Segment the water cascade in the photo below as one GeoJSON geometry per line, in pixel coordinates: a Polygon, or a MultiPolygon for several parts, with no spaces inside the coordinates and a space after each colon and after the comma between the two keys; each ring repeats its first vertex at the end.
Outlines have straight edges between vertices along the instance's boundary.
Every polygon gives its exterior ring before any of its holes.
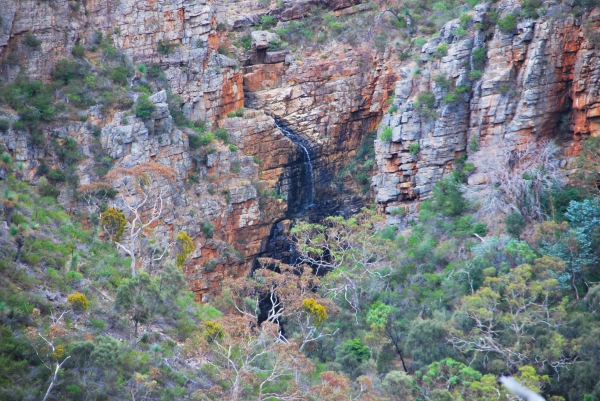
{"type": "MultiPolygon", "coordinates": [[[[282,133],[303,150],[304,179],[302,183],[294,183],[297,185],[299,184],[304,187],[303,196],[300,209],[293,212],[302,213],[314,205],[315,197],[314,178],[314,174],[312,162],[310,154],[308,141],[297,134],[287,127],[283,126],[280,121],[275,120],[276,127],[280,129],[282,133]]],[[[292,190],[288,196],[294,196],[297,194],[292,194],[292,190]]]]}

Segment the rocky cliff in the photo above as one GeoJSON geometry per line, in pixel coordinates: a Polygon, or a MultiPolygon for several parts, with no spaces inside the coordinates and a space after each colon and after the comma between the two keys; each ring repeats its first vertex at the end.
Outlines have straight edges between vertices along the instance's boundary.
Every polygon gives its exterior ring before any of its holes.
{"type": "MultiPolygon", "coordinates": [[[[101,160],[112,168],[128,168],[153,161],[174,169],[176,178],[152,183],[166,192],[165,208],[154,234],[166,244],[182,229],[194,239],[196,249],[186,269],[191,287],[200,297],[216,291],[224,277],[245,274],[256,255],[265,251],[275,223],[285,228],[302,192],[302,150],[276,127],[276,120],[307,141],[314,168],[315,209],[321,214],[354,212],[374,196],[383,214],[400,207],[409,208],[428,196],[434,183],[452,168],[452,161],[461,154],[501,147],[513,149],[548,135],[561,139],[565,169],[583,137],[595,133],[600,107],[597,102],[596,11],[584,19],[569,16],[570,6],[548,2],[545,15],[537,20],[522,18],[515,28],[505,32],[491,24],[488,6],[478,6],[468,13],[472,18],[447,22],[435,38],[402,46],[389,34],[385,43],[371,28],[384,30],[383,2],[362,4],[354,0],[306,1],[85,1],[12,1],[3,9],[0,30],[1,77],[8,83],[26,77],[48,82],[59,60],[76,58],[80,48],[90,75],[101,77],[109,60],[117,60],[131,70],[121,88],[124,101],[113,107],[87,106],[73,112],[71,98],[61,88],[54,91],[58,102],[66,105],[56,118],[41,125],[42,141],[33,141],[26,128],[14,123],[0,134],[0,141],[23,167],[33,184],[39,181],[41,165],[62,168],[59,147],[72,137],[84,157],[74,170],[82,187],[101,180],[96,169],[101,160]],[[306,20],[325,24],[322,13],[357,27],[345,30],[329,21],[329,36],[285,46],[280,36],[298,31],[311,38],[306,20]],[[173,123],[182,112],[186,121],[206,121],[210,129],[226,130],[229,139],[197,149],[189,139],[198,135],[191,125],[173,123]],[[152,115],[143,119],[131,110],[140,95],[140,84],[152,92],[152,115]],[[374,164],[362,148],[369,148],[368,132],[378,130],[374,164]],[[351,164],[360,166],[363,184],[372,177],[373,192],[363,192],[351,164]],[[157,84],[148,82],[147,65],[159,70],[157,84]],[[244,113],[231,113],[245,106],[244,113]]],[[[79,212],[87,207],[73,187],[57,184],[61,189],[60,200],[79,212]]],[[[521,11],[519,3],[499,2],[500,17],[521,11]]],[[[18,113],[4,104],[1,114],[9,121],[19,121],[18,113]]],[[[469,182],[474,185],[485,181],[485,176],[474,174],[469,182]]],[[[119,198],[111,202],[123,207],[119,198]]]]}
{"type": "MultiPolygon", "coordinates": [[[[499,151],[515,151],[543,138],[552,138],[560,144],[561,167],[569,174],[570,161],[578,154],[582,138],[597,135],[596,120],[597,96],[594,87],[597,75],[595,41],[597,28],[597,10],[585,18],[575,18],[566,4],[549,3],[544,17],[537,20],[523,19],[511,30],[503,32],[500,28],[484,29],[489,22],[489,8],[478,5],[472,12],[468,30],[456,35],[459,21],[451,21],[445,25],[439,36],[424,43],[417,62],[401,67],[395,93],[396,113],[385,115],[379,130],[380,139],[376,141],[378,173],[372,178],[378,204],[388,212],[400,206],[409,209],[416,200],[426,198],[435,182],[452,169],[452,161],[461,154],[478,152],[491,157],[499,151]],[[389,126],[392,134],[390,140],[381,140],[381,133],[389,126]],[[432,93],[431,104],[423,105],[423,93],[432,93]]],[[[507,1],[499,3],[500,17],[521,12],[522,7],[517,3],[507,1]]],[[[487,180],[485,174],[475,173],[469,179],[469,185],[483,184],[487,180]]],[[[473,158],[479,171],[486,162],[486,157],[473,158]]]]}

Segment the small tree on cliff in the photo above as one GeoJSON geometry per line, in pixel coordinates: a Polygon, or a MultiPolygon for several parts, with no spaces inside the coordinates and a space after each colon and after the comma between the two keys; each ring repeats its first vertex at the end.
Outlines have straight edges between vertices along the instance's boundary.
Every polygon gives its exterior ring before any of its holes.
{"type": "MultiPolygon", "coordinates": [[[[168,189],[162,188],[157,188],[156,182],[158,178],[171,179],[176,175],[173,169],[161,164],[153,162],[146,162],[129,169],[120,168],[114,169],[107,175],[107,179],[113,182],[117,181],[122,183],[119,200],[123,203],[125,211],[132,217],[126,225],[125,235],[122,239],[111,236],[117,246],[131,258],[131,266],[132,276],[136,277],[136,267],[141,250],[141,238],[145,231],[159,220],[162,214],[164,206],[164,198],[168,189]]],[[[168,244],[159,255],[153,254],[150,258],[154,261],[162,259],[169,248],[168,244]]]]}
{"type": "Polygon", "coordinates": [[[115,300],[115,306],[118,311],[126,313],[134,323],[134,334],[137,338],[138,328],[138,324],[147,322],[151,317],[156,307],[156,303],[160,301],[160,293],[159,286],[147,273],[143,272],[133,278],[124,280],[119,286],[115,300]]]}

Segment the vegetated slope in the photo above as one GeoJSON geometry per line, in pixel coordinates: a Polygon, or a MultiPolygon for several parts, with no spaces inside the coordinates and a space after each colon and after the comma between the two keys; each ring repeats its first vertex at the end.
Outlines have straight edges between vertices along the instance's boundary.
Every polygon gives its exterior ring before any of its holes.
{"type": "MultiPolygon", "coordinates": [[[[310,3],[257,2],[258,16],[239,29],[238,48],[252,47],[251,30],[274,30],[300,59],[290,61],[282,40],[268,41],[263,59],[245,69],[248,101],[276,116],[287,117],[309,137],[351,153],[333,151],[322,165],[351,161],[339,174],[337,192],[366,185],[375,163],[386,178],[379,209],[411,229],[400,234],[370,208],[351,218],[334,217],[318,225],[301,223],[293,230],[304,266],[291,267],[268,259],[248,278],[243,262],[255,255],[271,224],[286,210],[275,184],[283,166],[294,163],[290,146],[261,110],[240,110],[242,75],[232,57],[223,15],[199,3],[180,13],[151,7],[144,11],[187,26],[172,39],[134,31],[154,18],[140,18],[130,31],[97,30],[91,22],[83,46],[68,38],[66,46],[46,51],[53,38],[17,33],[3,50],[3,115],[0,130],[12,155],[2,154],[3,217],[2,326],[2,397],[23,399],[77,399],[403,399],[509,399],[495,382],[495,374],[510,373],[554,400],[598,400],[598,165],[598,141],[586,135],[595,133],[593,82],[594,48],[582,45],[577,26],[581,5],[548,4],[549,17],[563,29],[553,34],[539,3],[484,5],[422,2],[351,5],[347,2],[327,2],[327,12],[310,3]],[[112,236],[98,237],[111,202],[125,211],[134,189],[166,195],[163,217],[137,237],[139,266],[115,252],[119,221],[132,224],[132,215],[113,210],[112,236]],[[572,134],[576,130],[568,158],[583,150],[574,178],[582,188],[563,187],[556,166],[566,167],[548,142],[542,155],[531,138],[572,134]],[[374,150],[369,142],[396,72],[399,78],[374,150]],[[211,306],[193,304],[179,273],[182,266],[196,294],[222,293],[211,306]],[[588,74],[574,87],[578,108],[571,113],[567,96],[573,70],[588,74]],[[516,132],[519,139],[492,160],[487,152],[516,132]],[[405,201],[416,199],[415,187],[434,198],[406,212],[405,201]],[[543,99],[535,105],[514,101],[519,81],[529,85],[524,100],[543,99]],[[466,199],[461,191],[468,177],[483,190],[466,199]],[[470,119],[471,99],[485,99],[480,118],[470,119]],[[364,34],[369,53],[349,52],[364,34]],[[436,134],[453,133],[438,153],[436,134]],[[72,217],[59,211],[53,197],[70,206],[72,217]],[[573,55],[580,50],[586,66],[576,69],[573,55]],[[547,97],[547,83],[563,88],[547,97]],[[504,222],[491,228],[477,218],[504,222]],[[360,72],[372,65],[388,73],[360,72]],[[189,253],[189,238],[202,253],[189,253]],[[559,73],[547,73],[556,57],[559,73]],[[401,14],[381,13],[388,5],[401,14]],[[514,109],[525,114],[510,122],[514,109]],[[204,122],[228,113],[227,120],[204,122]],[[443,27],[440,37],[425,38],[443,27]],[[286,80],[288,87],[269,88],[286,80]],[[548,124],[533,124],[548,115],[548,124]],[[499,71],[500,80],[485,79],[499,71]],[[460,156],[468,147],[470,160],[460,156]]],[[[57,10],[71,22],[87,16],[77,1],[55,9],[42,1],[47,16],[57,10]]],[[[145,13],[116,13],[115,17],[135,18],[145,13]]],[[[596,28],[588,24],[583,32],[587,35],[596,28]]]]}
{"type": "MultiPolygon", "coordinates": [[[[19,169],[5,153],[2,159],[7,178],[2,181],[3,228],[1,234],[1,393],[3,399],[41,399],[51,384],[48,399],[74,400],[87,399],[285,399],[328,400],[339,399],[448,400],[511,399],[496,383],[496,374],[508,373],[554,400],[599,400],[598,303],[600,200],[592,185],[589,194],[571,187],[551,189],[542,207],[547,218],[530,224],[524,241],[522,224],[506,220],[513,237],[487,235],[487,226],[472,215],[479,207],[464,199],[459,187],[465,178],[460,165],[452,177],[435,185],[433,200],[422,203],[418,219],[409,231],[400,233],[370,208],[350,218],[332,217],[320,224],[300,223],[292,230],[303,264],[293,267],[265,258],[252,276],[223,281],[222,294],[211,306],[197,304],[186,289],[181,269],[190,250],[181,243],[133,278],[128,261],[115,251],[119,224],[99,223],[109,231],[100,237],[97,225],[86,230],[77,220],[81,216],[66,214],[51,198],[38,195],[43,188],[18,180],[19,169]]],[[[152,230],[143,234],[152,243],[152,230]]]]}

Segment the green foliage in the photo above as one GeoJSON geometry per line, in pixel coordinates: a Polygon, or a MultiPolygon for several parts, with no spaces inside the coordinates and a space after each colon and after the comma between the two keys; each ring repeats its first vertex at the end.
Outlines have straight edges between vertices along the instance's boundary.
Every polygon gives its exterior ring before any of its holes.
{"type": "Polygon", "coordinates": [[[53,81],[66,85],[74,81],[79,79],[83,79],[87,74],[87,70],[86,66],[76,61],[64,60],[60,60],[55,66],[51,74],[53,81]]]}
{"type": "Polygon", "coordinates": [[[467,204],[461,192],[458,184],[453,179],[443,179],[436,183],[433,190],[434,198],[432,205],[434,209],[446,215],[452,216],[456,216],[465,211],[467,204]]]}
{"type": "Polygon", "coordinates": [[[523,7],[521,11],[521,14],[523,17],[535,19],[539,18],[539,14],[537,10],[537,9],[541,7],[542,3],[541,0],[524,0],[523,3],[523,7]]]}
{"type": "Polygon", "coordinates": [[[584,140],[581,146],[582,151],[575,162],[578,169],[575,176],[578,184],[588,193],[598,195],[600,190],[600,137],[591,137],[584,140]]]}
{"type": "Polygon", "coordinates": [[[469,72],[469,79],[473,81],[475,81],[479,80],[483,76],[483,72],[479,70],[473,70],[469,72]]]}
{"type": "Polygon", "coordinates": [[[427,39],[422,37],[419,37],[413,41],[413,45],[417,48],[422,48],[425,43],[427,43],[427,39]]]}
{"type": "Polygon", "coordinates": [[[519,239],[524,228],[525,228],[526,222],[522,215],[517,211],[515,211],[505,216],[507,217],[505,219],[506,228],[506,232],[513,237],[519,239]]]}
{"type": "Polygon", "coordinates": [[[366,323],[369,324],[372,330],[383,330],[387,325],[392,313],[397,310],[393,306],[387,305],[377,300],[371,307],[367,315],[366,323]]]}
{"type": "Polygon", "coordinates": [[[172,53],[176,45],[167,39],[163,39],[158,42],[157,49],[158,52],[164,55],[167,55],[172,53]]]}
{"type": "Polygon", "coordinates": [[[415,108],[420,108],[422,107],[428,109],[433,109],[435,106],[435,97],[433,93],[431,92],[422,92],[417,95],[417,100],[415,103],[415,108]]]}
{"type": "Polygon", "coordinates": [[[265,15],[261,16],[260,21],[261,29],[265,30],[274,27],[277,23],[277,22],[276,18],[270,15],[265,15]]]}
{"type": "Polygon", "coordinates": [[[85,48],[81,45],[76,45],[72,48],[71,52],[73,56],[79,58],[83,58],[85,54],[85,48]]]}
{"type": "Polygon", "coordinates": [[[408,149],[410,154],[416,155],[417,154],[420,152],[420,144],[417,142],[410,144],[408,149]]]}
{"type": "Polygon", "coordinates": [[[251,41],[252,43],[251,35],[245,34],[247,35],[242,36],[238,42],[237,42],[239,47],[240,45],[244,50],[249,51],[251,48],[251,41]]]}
{"type": "Polygon", "coordinates": [[[452,80],[448,79],[445,75],[439,74],[433,76],[433,80],[441,87],[445,89],[447,89],[451,86],[452,82],[452,80]]]}
{"type": "Polygon", "coordinates": [[[270,50],[276,51],[281,50],[287,48],[288,44],[284,42],[280,39],[279,38],[275,38],[270,41],[269,42],[268,46],[270,50]]]}
{"type": "Polygon", "coordinates": [[[444,43],[437,46],[439,47],[436,48],[435,55],[436,57],[441,58],[447,56],[448,52],[448,44],[444,43]]]}
{"type": "Polygon", "coordinates": [[[36,38],[35,35],[31,34],[32,33],[27,33],[25,36],[24,40],[24,44],[34,50],[40,50],[41,48],[41,41],[36,38]]]}
{"type": "Polygon", "coordinates": [[[381,140],[385,142],[391,142],[392,136],[392,128],[388,126],[386,126],[383,130],[380,136],[381,140]]]}
{"type": "Polygon", "coordinates": [[[202,231],[207,238],[212,238],[214,234],[214,226],[210,221],[206,220],[205,220],[201,222],[202,231]]]}
{"type": "Polygon", "coordinates": [[[215,130],[215,137],[223,142],[224,144],[228,144],[230,139],[229,134],[227,130],[222,128],[217,128],[219,129],[215,130]]]}
{"type": "Polygon", "coordinates": [[[117,294],[115,300],[115,308],[119,311],[126,313],[133,322],[135,327],[134,333],[137,337],[138,324],[147,322],[151,317],[157,305],[160,301],[160,293],[158,285],[146,272],[140,272],[133,278],[123,280],[117,290],[117,294]]]}
{"type": "Polygon", "coordinates": [[[241,172],[241,163],[238,161],[233,161],[230,166],[230,170],[233,174],[237,174],[241,172]]]}
{"type": "Polygon", "coordinates": [[[5,134],[10,129],[10,125],[11,125],[9,120],[2,118],[0,118],[0,131],[4,132],[5,134]]]}
{"type": "Polygon", "coordinates": [[[130,69],[124,66],[117,66],[110,69],[108,74],[113,83],[118,85],[125,86],[128,84],[128,77],[133,73],[130,69]]]}
{"type": "Polygon", "coordinates": [[[156,109],[156,105],[149,100],[149,96],[146,94],[141,94],[138,98],[135,107],[135,112],[136,116],[140,118],[145,119],[149,118],[156,109]]]}
{"type": "Polygon", "coordinates": [[[499,19],[497,23],[498,27],[502,32],[507,33],[513,32],[515,29],[517,24],[517,20],[515,15],[511,13],[512,14],[508,14],[505,18],[501,19],[499,19]]]}
{"type": "Polygon", "coordinates": [[[474,67],[478,68],[482,68],[485,64],[485,62],[487,58],[487,50],[485,47],[481,47],[473,50],[473,61],[474,67]]]}
{"type": "Polygon", "coordinates": [[[343,366],[343,370],[354,376],[359,373],[358,368],[360,364],[368,359],[370,355],[370,351],[361,338],[355,338],[346,341],[339,346],[336,355],[336,361],[343,366]]]}
{"type": "MultiPolygon", "coordinates": [[[[51,121],[55,115],[57,110],[53,103],[53,87],[50,85],[46,85],[39,81],[31,81],[21,75],[19,75],[15,81],[7,85],[3,89],[3,97],[7,104],[18,112],[20,121],[18,122],[28,128],[31,132],[36,131],[40,122],[44,122],[51,121]]],[[[12,128],[18,129],[20,127],[15,123],[12,128]]],[[[42,143],[38,140],[37,145],[42,143]]]]}

